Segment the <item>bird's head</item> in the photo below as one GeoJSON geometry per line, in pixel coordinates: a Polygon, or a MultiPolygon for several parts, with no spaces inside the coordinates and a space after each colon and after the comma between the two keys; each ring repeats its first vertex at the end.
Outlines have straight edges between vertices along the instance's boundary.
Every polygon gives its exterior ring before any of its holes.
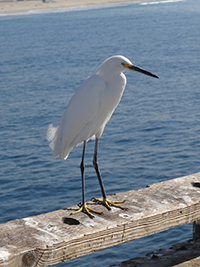
{"type": "Polygon", "coordinates": [[[108,73],[114,72],[121,73],[127,71],[132,71],[139,72],[146,75],[156,78],[158,78],[159,77],[143,69],[137,67],[133,65],[131,61],[125,57],[124,56],[116,55],[117,56],[113,56],[105,60],[100,67],[98,71],[104,70],[105,71],[108,73]]]}

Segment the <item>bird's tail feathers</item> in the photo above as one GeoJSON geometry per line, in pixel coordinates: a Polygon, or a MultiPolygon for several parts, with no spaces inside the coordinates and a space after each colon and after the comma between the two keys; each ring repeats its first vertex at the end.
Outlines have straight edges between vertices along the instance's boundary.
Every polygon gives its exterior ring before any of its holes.
{"type": "Polygon", "coordinates": [[[47,131],[47,137],[46,135],[47,141],[49,142],[49,146],[53,149],[51,150],[54,150],[56,138],[56,134],[57,132],[58,126],[56,127],[52,125],[54,124],[50,124],[47,131]]]}

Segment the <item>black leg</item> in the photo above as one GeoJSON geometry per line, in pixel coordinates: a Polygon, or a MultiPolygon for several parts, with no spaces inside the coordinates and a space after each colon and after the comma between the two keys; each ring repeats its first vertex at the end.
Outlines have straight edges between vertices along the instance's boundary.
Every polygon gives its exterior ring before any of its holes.
{"type": "Polygon", "coordinates": [[[85,202],[85,181],[84,174],[85,170],[84,159],[85,155],[86,141],[84,141],[83,148],[82,158],[80,166],[82,179],[82,204],[80,205],[80,209],[72,213],[72,215],[76,214],[80,212],[84,212],[90,216],[92,218],[94,217],[91,212],[98,213],[96,214],[101,214],[101,212],[96,211],[88,207],[85,202]]]}
{"type": "Polygon", "coordinates": [[[93,161],[93,165],[95,169],[99,182],[103,198],[106,199],[106,195],[105,190],[103,184],[103,183],[99,169],[98,164],[97,158],[98,148],[98,140],[100,139],[96,138],[95,143],[94,156],[93,161]]]}
{"type": "Polygon", "coordinates": [[[82,183],[82,204],[85,204],[85,181],[84,174],[85,170],[84,159],[85,155],[86,141],[84,141],[83,148],[82,158],[80,166],[81,171],[82,183]]]}
{"type": "Polygon", "coordinates": [[[101,200],[94,198],[94,202],[100,203],[107,207],[109,211],[110,209],[111,211],[111,207],[109,206],[112,206],[123,209],[127,209],[126,208],[116,204],[120,203],[124,203],[124,201],[111,201],[106,198],[106,195],[102,180],[98,166],[97,156],[98,150],[98,138],[96,138],[95,145],[94,156],[93,161],[93,165],[95,169],[99,182],[102,194],[103,200],[101,200]]]}

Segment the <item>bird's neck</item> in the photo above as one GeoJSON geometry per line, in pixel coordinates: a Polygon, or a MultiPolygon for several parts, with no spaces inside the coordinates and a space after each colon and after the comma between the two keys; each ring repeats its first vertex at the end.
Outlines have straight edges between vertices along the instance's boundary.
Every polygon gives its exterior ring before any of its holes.
{"type": "Polygon", "coordinates": [[[125,75],[121,72],[117,73],[118,72],[113,72],[111,73],[107,70],[98,70],[96,73],[96,75],[100,77],[106,84],[116,84],[114,83],[118,82],[122,83],[125,87],[126,83],[126,79],[125,75]]]}

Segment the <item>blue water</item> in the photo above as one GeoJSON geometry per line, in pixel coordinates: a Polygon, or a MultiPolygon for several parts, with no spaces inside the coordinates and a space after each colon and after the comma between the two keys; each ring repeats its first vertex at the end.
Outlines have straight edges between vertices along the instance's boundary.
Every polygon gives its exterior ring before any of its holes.
{"type": "MultiPolygon", "coordinates": [[[[199,65],[200,45],[200,0],[187,0],[185,1],[144,3],[117,5],[79,10],[57,10],[47,13],[0,16],[0,137],[0,223],[68,207],[81,201],[81,182],[79,166],[82,152],[82,146],[74,148],[66,162],[53,160],[51,151],[46,140],[46,131],[49,123],[59,121],[70,98],[85,78],[93,73],[104,59],[115,54],[121,54],[127,57],[138,66],[148,70],[159,76],[159,80],[136,73],[127,73],[128,82],[123,98],[106,128],[100,141],[99,154],[99,163],[107,194],[142,188],[150,184],[194,173],[200,171],[200,110],[199,65]]],[[[67,262],[56,265],[60,267],[85,266],[103,267],[188,239],[192,237],[192,224],[180,227],[67,262]]],[[[101,197],[100,189],[92,165],[94,141],[89,141],[86,152],[86,198],[101,197]]]]}

